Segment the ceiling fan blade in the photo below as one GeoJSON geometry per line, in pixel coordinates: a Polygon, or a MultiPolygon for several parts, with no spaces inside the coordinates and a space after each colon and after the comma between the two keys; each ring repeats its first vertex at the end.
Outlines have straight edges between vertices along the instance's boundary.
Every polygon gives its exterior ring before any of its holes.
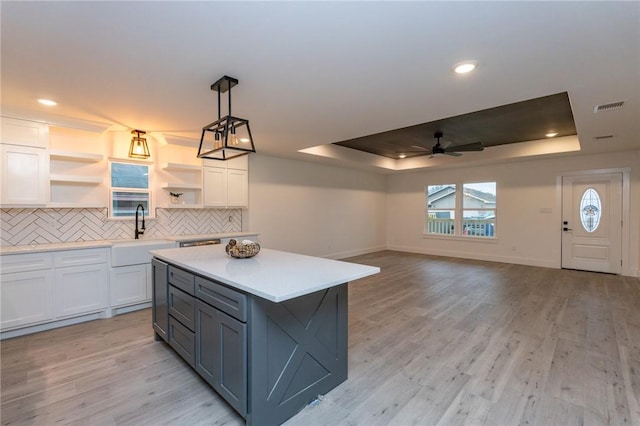
{"type": "Polygon", "coordinates": [[[456,157],[462,156],[463,155],[457,152],[453,151],[451,152],[446,152],[443,154],[456,157]]]}
{"type": "Polygon", "coordinates": [[[481,142],[475,142],[477,143],[473,143],[464,145],[454,146],[450,148],[449,149],[450,152],[464,152],[477,151],[481,151],[485,150],[481,142]]]}
{"type": "Polygon", "coordinates": [[[410,147],[415,148],[426,151],[430,151],[430,149],[420,146],[416,145],[413,145],[410,147]]]}

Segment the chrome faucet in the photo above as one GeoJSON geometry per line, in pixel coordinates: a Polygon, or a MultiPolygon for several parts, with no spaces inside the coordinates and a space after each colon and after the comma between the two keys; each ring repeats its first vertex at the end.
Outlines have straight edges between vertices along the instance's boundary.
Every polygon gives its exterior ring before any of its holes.
{"type": "Polygon", "coordinates": [[[139,235],[140,235],[144,234],[145,228],[144,210],[144,206],[142,204],[138,204],[135,215],[135,239],[139,239],[139,235]],[[140,230],[139,231],[138,224],[138,213],[139,209],[142,209],[142,225],[140,230]]]}

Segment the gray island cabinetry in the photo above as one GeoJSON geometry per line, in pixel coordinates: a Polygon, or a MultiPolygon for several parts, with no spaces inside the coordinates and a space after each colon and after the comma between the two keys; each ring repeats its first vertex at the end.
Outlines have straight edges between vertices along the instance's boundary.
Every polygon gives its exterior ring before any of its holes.
{"type": "Polygon", "coordinates": [[[252,259],[232,259],[226,256],[223,246],[206,246],[153,251],[153,326],[157,340],[164,340],[193,368],[252,426],[282,424],[319,395],[326,393],[347,379],[347,282],[380,272],[380,268],[265,249],[252,259]]]}

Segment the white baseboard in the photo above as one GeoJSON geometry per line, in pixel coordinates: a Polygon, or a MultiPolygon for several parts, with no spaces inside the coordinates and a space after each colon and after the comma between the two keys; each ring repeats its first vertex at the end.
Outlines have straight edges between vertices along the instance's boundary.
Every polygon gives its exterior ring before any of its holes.
{"type": "Polygon", "coordinates": [[[383,245],[377,246],[361,249],[346,251],[337,253],[329,254],[321,256],[322,257],[337,260],[356,256],[387,250],[387,247],[383,245]]]}
{"type": "Polygon", "coordinates": [[[56,320],[39,324],[29,326],[25,326],[6,331],[0,331],[0,340],[11,338],[53,329],[99,319],[110,318],[110,317],[151,307],[152,302],[144,302],[138,304],[113,308],[108,308],[102,311],[97,312],[60,320],[56,320]]]}
{"type": "Polygon", "coordinates": [[[38,332],[80,323],[108,317],[107,311],[101,311],[76,317],[29,326],[19,328],[7,331],[0,332],[0,341],[9,338],[21,336],[38,332]]]}
{"type": "Polygon", "coordinates": [[[389,250],[425,254],[429,255],[478,260],[496,262],[524,265],[559,269],[560,265],[556,262],[545,259],[539,259],[524,257],[495,255],[479,252],[466,252],[418,247],[398,246],[392,245],[386,247],[389,250]]]}

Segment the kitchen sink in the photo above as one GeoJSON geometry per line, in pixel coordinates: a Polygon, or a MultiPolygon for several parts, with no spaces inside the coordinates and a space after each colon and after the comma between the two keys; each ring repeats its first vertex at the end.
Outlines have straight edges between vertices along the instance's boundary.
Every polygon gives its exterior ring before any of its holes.
{"type": "Polygon", "coordinates": [[[117,267],[131,265],[150,263],[152,257],[149,251],[159,249],[176,247],[175,241],[162,239],[144,240],[134,240],[116,241],[112,243],[111,250],[111,267],[117,267]]]}

